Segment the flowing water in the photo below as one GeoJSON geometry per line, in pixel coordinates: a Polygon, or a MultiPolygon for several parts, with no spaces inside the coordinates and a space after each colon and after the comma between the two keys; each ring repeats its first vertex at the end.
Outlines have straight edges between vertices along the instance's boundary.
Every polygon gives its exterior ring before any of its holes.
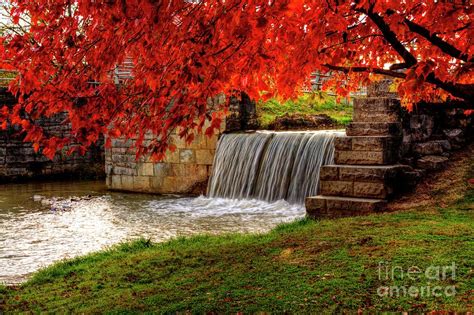
{"type": "Polygon", "coordinates": [[[120,193],[107,191],[103,182],[92,181],[13,184],[0,184],[0,283],[16,283],[25,280],[31,273],[56,261],[89,253],[123,241],[141,237],[150,238],[154,241],[161,241],[180,236],[185,236],[201,233],[215,234],[229,232],[265,232],[279,224],[303,217],[305,212],[302,204],[306,196],[315,195],[318,187],[320,166],[332,162],[334,153],[333,138],[344,133],[332,131],[313,132],[258,132],[251,134],[224,134],[218,144],[214,165],[214,170],[208,189],[210,197],[186,197],[120,193]]]}
{"type": "Polygon", "coordinates": [[[303,204],[305,197],[317,194],[319,183],[319,173],[321,165],[332,164],[334,157],[334,137],[345,135],[343,131],[275,132],[263,131],[250,134],[243,133],[223,135],[218,143],[213,170],[208,189],[208,195],[212,197],[220,197],[238,199],[253,198],[267,201],[286,200],[293,204],[303,204]]]}
{"type": "Polygon", "coordinates": [[[284,201],[269,203],[256,200],[236,200],[200,197],[194,198],[180,198],[176,196],[162,196],[108,192],[102,182],[61,182],[0,185],[0,283],[16,283],[25,280],[29,274],[56,261],[81,255],[127,240],[142,237],[150,238],[155,241],[163,241],[174,237],[191,235],[199,233],[215,234],[229,232],[265,232],[280,223],[287,222],[304,216],[304,207],[291,205],[284,201]]]}

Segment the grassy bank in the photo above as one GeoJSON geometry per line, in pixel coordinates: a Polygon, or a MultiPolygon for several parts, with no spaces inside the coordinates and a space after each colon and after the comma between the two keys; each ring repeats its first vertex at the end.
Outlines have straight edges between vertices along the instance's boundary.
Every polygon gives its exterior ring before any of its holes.
{"type": "Polygon", "coordinates": [[[345,100],[336,103],[336,97],[329,96],[324,93],[318,94],[313,94],[307,93],[295,100],[289,100],[285,102],[280,102],[275,99],[271,99],[265,102],[261,101],[257,103],[257,109],[260,125],[265,129],[276,117],[288,114],[325,114],[336,120],[341,126],[348,124],[352,119],[352,105],[345,100]]]}
{"type": "Polygon", "coordinates": [[[37,273],[30,281],[19,287],[0,288],[0,311],[45,310],[55,311],[96,312],[148,311],[171,312],[191,310],[195,312],[253,312],[258,311],[297,312],[377,310],[412,310],[416,311],[439,310],[466,311],[472,309],[474,281],[474,190],[467,180],[474,177],[473,148],[461,156],[452,159],[452,167],[419,187],[413,195],[393,204],[394,209],[408,207],[412,210],[363,217],[316,221],[304,220],[281,226],[264,235],[202,236],[155,244],[143,240],[121,245],[109,250],[54,265],[37,273]],[[456,296],[379,296],[377,289],[384,286],[445,288],[455,286],[456,296]],[[456,267],[456,274],[447,273],[447,279],[429,279],[422,274],[418,279],[411,279],[400,271],[416,266],[423,272],[431,266],[451,266],[454,262],[456,267]],[[395,268],[394,279],[386,279],[384,267],[379,277],[379,265],[395,268]]]}

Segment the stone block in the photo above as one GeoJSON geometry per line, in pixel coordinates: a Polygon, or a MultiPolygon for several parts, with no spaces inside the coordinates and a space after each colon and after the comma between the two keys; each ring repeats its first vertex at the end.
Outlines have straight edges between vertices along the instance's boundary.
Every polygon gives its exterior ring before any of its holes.
{"type": "Polygon", "coordinates": [[[162,178],[170,175],[172,167],[172,165],[168,163],[157,163],[153,165],[154,169],[154,177],[162,178]]]}
{"type": "Polygon", "coordinates": [[[161,189],[162,190],[161,193],[178,193],[182,191],[179,188],[178,183],[180,180],[180,178],[170,176],[166,176],[168,177],[163,178],[161,189]]]}
{"type": "Polygon", "coordinates": [[[134,178],[137,176],[121,175],[121,184],[120,189],[122,190],[133,191],[134,189],[134,178]]]}
{"type": "Polygon", "coordinates": [[[339,178],[339,168],[334,165],[324,165],[326,166],[322,166],[320,170],[320,180],[338,180],[339,178]]]}
{"type": "Polygon", "coordinates": [[[353,137],[352,142],[352,150],[361,151],[382,151],[392,149],[391,144],[393,144],[393,137],[370,137],[353,137]]]}
{"type": "Polygon", "coordinates": [[[132,168],[128,167],[116,166],[112,168],[114,169],[113,170],[114,174],[119,175],[135,176],[136,174],[136,170],[132,168]]]}
{"type": "Polygon", "coordinates": [[[182,178],[181,181],[185,181],[189,179],[194,180],[197,178],[201,179],[207,177],[207,169],[208,169],[206,165],[188,164],[170,164],[171,167],[168,173],[168,175],[173,177],[182,178]]]}
{"type": "Polygon", "coordinates": [[[182,163],[187,164],[191,164],[196,163],[196,159],[195,150],[191,149],[180,149],[179,152],[179,162],[182,163]]]}
{"type": "Polygon", "coordinates": [[[442,147],[444,151],[450,151],[452,149],[451,146],[450,142],[447,140],[437,140],[437,141],[442,147]]]}
{"type": "Polygon", "coordinates": [[[208,166],[206,165],[186,165],[186,171],[187,177],[191,177],[195,179],[198,179],[198,181],[202,181],[202,180],[207,178],[208,174],[208,166]]]}
{"type": "Polygon", "coordinates": [[[112,176],[108,176],[108,178],[111,178],[110,184],[111,182],[111,187],[109,188],[116,189],[122,189],[121,178],[121,176],[119,175],[110,175],[112,176]]]}
{"type": "Polygon", "coordinates": [[[438,156],[432,155],[428,155],[430,156],[425,156],[417,160],[417,167],[427,170],[438,170],[442,169],[446,167],[449,160],[447,157],[438,156]]]}
{"type": "Polygon", "coordinates": [[[206,148],[209,149],[214,150],[216,149],[219,136],[215,134],[210,137],[207,137],[206,135],[206,148]]]}
{"type": "Polygon", "coordinates": [[[400,123],[396,123],[378,122],[368,123],[370,122],[353,122],[347,125],[346,132],[346,136],[389,136],[400,137],[402,133],[402,128],[400,123]]]}
{"type": "Polygon", "coordinates": [[[426,141],[432,136],[435,125],[434,117],[430,115],[411,115],[409,123],[411,136],[412,141],[418,142],[419,141],[426,141]]]}
{"type": "Polygon", "coordinates": [[[186,148],[187,146],[185,139],[180,137],[179,135],[175,134],[174,134],[170,136],[170,144],[174,144],[177,148],[186,148]]]}
{"type": "Polygon", "coordinates": [[[178,149],[173,152],[171,150],[167,150],[165,154],[165,157],[162,162],[167,163],[180,163],[180,160],[179,149],[178,149]]]}
{"type": "Polygon", "coordinates": [[[111,176],[107,176],[105,179],[107,189],[112,189],[112,178],[111,176]]]}
{"type": "Polygon", "coordinates": [[[213,164],[214,156],[214,150],[202,149],[198,149],[195,151],[196,159],[196,163],[200,165],[211,165],[213,164]]]}
{"type": "Polygon", "coordinates": [[[335,151],[335,164],[366,165],[379,165],[390,164],[395,162],[396,158],[394,153],[390,151],[335,151]]]}
{"type": "Polygon", "coordinates": [[[377,151],[392,150],[396,149],[396,142],[397,144],[396,138],[389,136],[347,136],[345,137],[337,137],[335,140],[335,149],[339,151],[348,151],[352,150],[357,151],[377,151]]]}
{"type": "Polygon", "coordinates": [[[394,112],[396,113],[400,111],[401,107],[400,100],[392,98],[386,97],[366,97],[364,98],[355,98],[353,102],[354,113],[358,112],[377,113],[375,112],[384,113],[394,112]]]}
{"type": "Polygon", "coordinates": [[[418,143],[413,146],[413,151],[419,155],[434,155],[441,154],[446,150],[450,150],[451,148],[450,143],[446,140],[442,141],[430,141],[422,143],[418,143]]]}
{"type": "Polygon", "coordinates": [[[326,198],[321,198],[324,196],[316,196],[314,197],[310,197],[306,198],[305,203],[306,211],[308,215],[312,214],[314,212],[322,212],[326,211],[326,198]]]}
{"type": "Polygon", "coordinates": [[[391,197],[394,193],[397,185],[404,185],[405,181],[404,177],[404,173],[412,169],[407,166],[397,166],[393,165],[387,166],[354,166],[334,165],[321,167],[326,179],[321,179],[320,186],[320,194],[328,196],[339,196],[369,198],[377,198],[382,199],[391,197]]]}
{"type": "Polygon", "coordinates": [[[372,198],[386,199],[393,191],[386,183],[380,182],[382,183],[359,182],[354,182],[354,190],[353,197],[372,198]]]}
{"type": "Polygon", "coordinates": [[[354,111],[353,116],[353,121],[356,122],[375,122],[373,121],[380,122],[396,122],[400,121],[400,117],[399,113],[395,112],[370,112],[354,111]]]}
{"type": "Polygon", "coordinates": [[[123,139],[112,139],[111,141],[113,149],[114,148],[127,148],[127,149],[131,147],[135,144],[135,141],[130,139],[127,140],[123,139]]]}
{"type": "Polygon", "coordinates": [[[347,181],[332,181],[322,180],[320,183],[320,192],[322,195],[343,196],[349,196],[353,195],[353,182],[347,181]]]}
{"type": "Polygon", "coordinates": [[[166,193],[163,191],[163,187],[164,179],[166,176],[162,176],[158,177],[159,176],[149,177],[150,184],[150,188],[152,192],[161,193],[166,193]]]}
{"type": "Polygon", "coordinates": [[[128,150],[127,148],[118,148],[112,147],[114,148],[110,149],[107,150],[108,154],[112,155],[112,154],[116,155],[117,154],[126,154],[128,150]]]}
{"type": "Polygon", "coordinates": [[[194,136],[194,140],[190,143],[186,143],[185,139],[180,137],[179,135],[171,135],[171,140],[170,142],[174,144],[178,149],[206,149],[208,146],[206,136],[202,134],[195,134],[194,136]]]}
{"type": "Polygon", "coordinates": [[[202,134],[197,134],[196,136],[195,134],[195,138],[192,142],[188,147],[188,148],[197,149],[206,149],[207,147],[207,136],[202,134]]]}
{"type": "MultiPolygon", "coordinates": [[[[448,138],[451,143],[460,144],[465,142],[464,133],[462,129],[456,128],[458,129],[447,129],[443,130],[444,135],[448,138]]],[[[1,155],[1,151],[0,153],[1,155]]]]}
{"type": "Polygon", "coordinates": [[[6,163],[17,163],[21,162],[28,163],[28,161],[32,161],[35,159],[31,159],[25,158],[25,156],[18,155],[14,155],[8,154],[6,157],[6,163]]]}
{"type": "Polygon", "coordinates": [[[154,176],[154,167],[153,163],[142,163],[138,164],[138,176],[154,176]]]}
{"type": "Polygon", "coordinates": [[[377,199],[355,198],[330,196],[329,196],[317,196],[313,197],[307,197],[305,203],[307,216],[315,218],[328,218],[349,216],[358,215],[364,215],[379,212],[384,210],[387,203],[385,200],[377,199]]]}
{"type": "Polygon", "coordinates": [[[105,171],[106,175],[111,175],[113,171],[113,166],[110,164],[106,164],[105,167],[105,171]]]}
{"type": "Polygon", "coordinates": [[[136,191],[143,192],[147,192],[151,190],[150,179],[150,177],[148,176],[137,176],[133,178],[133,190],[136,191]]]}
{"type": "Polygon", "coordinates": [[[388,172],[394,172],[394,166],[346,166],[343,165],[339,166],[334,166],[339,168],[339,179],[347,181],[355,181],[382,182],[386,179],[388,172]]]}
{"type": "Polygon", "coordinates": [[[127,154],[112,154],[112,162],[115,163],[124,163],[135,162],[135,155],[127,154]]]}
{"type": "Polygon", "coordinates": [[[190,170],[185,167],[188,165],[182,164],[172,164],[171,167],[169,174],[169,176],[176,177],[180,177],[191,176],[191,174],[190,170]]]}
{"type": "Polygon", "coordinates": [[[352,150],[352,137],[336,137],[334,141],[335,149],[343,151],[352,150]]]}

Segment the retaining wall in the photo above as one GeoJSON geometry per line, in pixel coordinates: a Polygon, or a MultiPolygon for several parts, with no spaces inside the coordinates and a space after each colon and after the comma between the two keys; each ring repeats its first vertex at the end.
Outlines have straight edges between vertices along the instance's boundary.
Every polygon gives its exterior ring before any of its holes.
{"type": "MultiPolygon", "coordinates": [[[[210,137],[198,134],[192,144],[188,144],[176,134],[171,135],[171,142],[177,147],[174,152],[168,151],[164,160],[158,163],[153,163],[149,157],[136,161],[135,151],[129,150],[134,141],[126,141],[118,139],[112,140],[112,147],[106,150],[106,165],[107,185],[109,189],[117,190],[166,194],[176,193],[183,194],[199,194],[205,192],[209,175],[210,177],[218,135],[210,137]]],[[[151,140],[150,137],[144,140],[151,140]]]]}
{"type": "MultiPolygon", "coordinates": [[[[31,143],[23,142],[23,137],[19,134],[19,130],[14,128],[10,128],[5,131],[0,131],[0,180],[1,182],[25,179],[62,178],[73,176],[87,178],[98,178],[104,176],[104,159],[103,146],[99,145],[91,149],[83,156],[75,153],[69,156],[64,153],[70,148],[66,147],[58,153],[52,161],[40,153],[36,153],[33,148],[31,143]]],[[[66,114],[56,116],[51,118],[38,120],[37,122],[49,135],[60,137],[65,137],[69,136],[71,126],[62,124],[66,114]]],[[[3,88],[0,92],[0,107],[4,105],[12,106],[16,103],[16,99],[3,88]]]]}
{"type": "MultiPolygon", "coordinates": [[[[229,112],[218,133],[210,137],[204,135],[196,134],[193,142],[189,145],[174,132],[171,137],[171,142],[177,149],[173,152],[168,151],[164,160],[154,164],[148,156],[137,161],[134,151],[129,149],[133,144],[133,140],[112,139],[112,147],[106,150],[106,179],[107,187],[113,190],[167,194],[188,194],[197,195],[206,193],[207,183],[210,176],[218,139],[221,133],[242,130],[252,129],[257,127],[255,104],[243,95],[241,102],[234,98],[230,99],[229,112]]],[[[151,140],[151,135],[144,140],[151,140]]],[[[226,101],[222,97],[219,102],[226,101]]]]}

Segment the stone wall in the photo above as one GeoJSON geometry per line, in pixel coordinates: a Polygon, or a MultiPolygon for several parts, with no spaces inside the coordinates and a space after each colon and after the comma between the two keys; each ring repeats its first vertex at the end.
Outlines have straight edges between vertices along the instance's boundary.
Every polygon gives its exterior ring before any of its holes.
{"type": "MultiPolygon", "coordinates": [[[[18,135],[18,129],[12,128],[5,131],[0,131],[0,180],[1,182],[25,179],[54,178],[64,178],[71,176],[88,178],[92,177],[96,178],[104,176],[104,159],[103,146],[99,145],[91,149],[83,156],[76,154],[68,156],[64,153],[69,149],[67,148],[58,153],[52,161],[47,158],[43,155],[34,151],[32,144],[23,141],[23,137],[18,135]]],[[[64,115],[59,115],[54,117],[37,121],[38,124],[43,127],[48,134],[59,137],[65,137],[69,135],[70,130],[70,126],[60,123],[64,120],[64,115]]],[[[13,106],[16,102],[15,98],[4,89],[0,91],[0,105],[13,106]]]]}
{"type": "Polygon", "coordinates": [[[411,166],[416,170],[418,177],[422,177],[427,171],[436,170],[443,168],[449,160],[450,155],[452,151],[460,149],[472,140],[474,129],[474,116],[465,114],[463,109],[456,108],[457,104],[443,104],[423,103],[417,105],[411,113],[404,112],[401,119],[403,140],[400,149],[400,162],[411,166]]]}
{"type": "MultiPolygon", "coordinates": [[[[188,194],[197,195],[206,193],[208,179],[211,174],[215,152],[219,135],[224,132],[238,131],[257,128],[257,124],[255,104],[243,93],[241,102],[235,98],[230,99],[229,113],[222,125],[218,133],[210,137],[204,135],[196,134],[193,142],[188,144],[175,133],[171,135],[171,142],[177,149],[173,152],[168,151],[164,160],[158,163],[153,163],[148,157],[137,161],[134,152],[129,149],[134,143],[114,138],[111,148],[106,150],[106,164],[107,188],[114,190],[167,194],[188,194]]],[[[226,99],[220,98],[217,102],[222,102],[226,99]]]]}
{"type": "Polygon", "coordinates": [[[171,135],[171,142],[177,149],[173,152],[168,151],[164,160],[158,163],[153,163],[149,157],[136,161],[135,152],[129,149],[133,142],[116,139],[112,140],[112,148],[106,150],[106,164],[107,188],[114,190],[168,194],[176,193],[183,194],[200,194],[205,193],[213,162],[218,137],[217,133],[211,137],[203,135],[197,135],[192,143],[188,144],[176,134],[171,135]]]}

